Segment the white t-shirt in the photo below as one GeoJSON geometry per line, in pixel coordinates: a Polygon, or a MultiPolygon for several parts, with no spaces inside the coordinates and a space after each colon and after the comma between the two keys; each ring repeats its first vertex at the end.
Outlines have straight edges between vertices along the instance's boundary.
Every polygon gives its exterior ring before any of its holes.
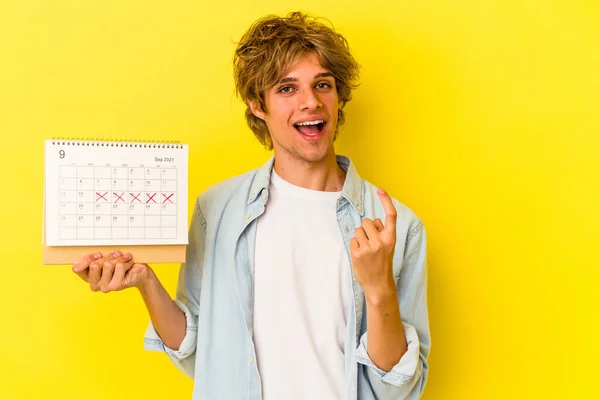
{"type": "Polygon", "coordinates": [[[272,171],[268,202],[264,214],[258,218],[255,258],[254,309],[253,327],[258,366],[261,377],[263,400],[343,399],[345,394],[344,344],[351,290],[350,265],[336,217],[336,204],[341,192],[323,192],[295,186],[284,180],[272,171]]]}

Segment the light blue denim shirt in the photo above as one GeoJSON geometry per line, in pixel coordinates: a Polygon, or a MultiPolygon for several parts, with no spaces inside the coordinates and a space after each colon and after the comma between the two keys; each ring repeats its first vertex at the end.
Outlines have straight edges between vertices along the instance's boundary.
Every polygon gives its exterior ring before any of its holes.
{"type": "MultiPolygon", "coordinates": [[[[194,380],[193,400],[261,400],[261,383],[253,339],[253,285],[254,255],[257,221],[268,203],[270,176],[274,160],[273,156],[264,166],[215,185],[199,196],[196,202],[190,227],[186,263],[181,264],[175,302],[184,311],[187,322],[186,334],[178,350],[166,347],[150,322],[145,337],[145,349],[165,352],[176,366],[194,380]]],[[[347,399],[370,400],[418,399],[423,392],[427,378],[430,341],[427,300],[426,236],[422,221],[407,207],[393,198],[397,213],[397,241],[393,263],[393,273],[408,349],[400,361],[388,372],[379,369],[370,359],[367,353],[366,305],[363,291],[353,276],[345,342],[345,391],[347,399]]],[[[385,211],[376,193],[377,188],[361,178],[348,158],[338,155],[338,164],[348,173],[337,206],[337,218],[347,251],[350,258],[350,240],[364,218],[385,220],[385,211]]]]}

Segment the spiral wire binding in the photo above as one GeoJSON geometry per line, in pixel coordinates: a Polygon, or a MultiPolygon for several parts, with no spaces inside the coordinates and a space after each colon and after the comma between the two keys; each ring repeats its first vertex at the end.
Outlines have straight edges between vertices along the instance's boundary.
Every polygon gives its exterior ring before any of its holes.
{"type": "Polygon", "coordinates": [[[180,141],[152,141],[144,140],[104,139],[69,138],[54,137],[51,139],[53,145],[80,146],[114,147],[148,148],[161,148],[182,149],[184,146],[180,141]]]}

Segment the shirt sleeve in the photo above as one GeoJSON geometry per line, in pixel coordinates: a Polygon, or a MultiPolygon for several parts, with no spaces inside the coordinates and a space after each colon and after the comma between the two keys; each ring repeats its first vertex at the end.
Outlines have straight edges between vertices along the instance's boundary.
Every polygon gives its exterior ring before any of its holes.
{"type": "Polygon", "coordinates": [[[401,272],[396,287],[405,336],[408,346],[406,352],[396,365],[389,371],[383,371],[374,364],[367,353],[368,336],[366,332],[361,336],[357,350],[359,389],[359,399],[388,400],[399,400],[404,399],[415,400],[420,398],[424,390],[428,372],[428,358],[430,350],[430,338],[427,303],[427,272],[426,249],[426,236],[422,221],[420,221],[409,233],[401,272]]]}
{"type": "Polygon", "coordinates": [[[184,359],[188,357],[194,352],[197,335],[197,318],[194,317],[187,306],[179,300],[175,300],[176,305],[184,312],[186,320],[186,334],[181,344],[177,350],[172,349],[164,344],[160,337],[150,321],[144,337],[144,346],[146,350],[167,352],[166,353],[170,356],[178,360],[184,359]]]}
{"type": "Polygon", "coordinates": [[[193,378],[195,369],[195,354],[197,342],[200,287],[202,274],[202,257],[204,247],[206,231],[206,223],[197,200],[189,230],[189,243],[186,249],[186,262],[181,264],[179,272],[175,303],[185,313],[186,325],[186,333],[181,344],[177,350],[167,347],[154,328],[150,321],[144,337],[144,349],[151,351],[157,351],[166,353],[175,366],[191,378],[193,378]]]}

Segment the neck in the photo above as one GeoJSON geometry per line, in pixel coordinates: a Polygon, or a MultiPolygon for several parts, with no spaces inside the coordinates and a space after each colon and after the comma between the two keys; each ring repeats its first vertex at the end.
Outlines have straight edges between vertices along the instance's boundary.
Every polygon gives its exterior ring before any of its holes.
{"type": "Polygon", "coordinates": [[[346,173],[343,169],[338,166],[334,152],[332,151],[322,161],[313,162],[302,160],[285,154],[279,154],[275,153],[275,158],[274,167],[275,171],[281,178],[290,183],[297,186],[312,190],[326,191],[330,192],[341,191],[344,184],[346,173]]]}

